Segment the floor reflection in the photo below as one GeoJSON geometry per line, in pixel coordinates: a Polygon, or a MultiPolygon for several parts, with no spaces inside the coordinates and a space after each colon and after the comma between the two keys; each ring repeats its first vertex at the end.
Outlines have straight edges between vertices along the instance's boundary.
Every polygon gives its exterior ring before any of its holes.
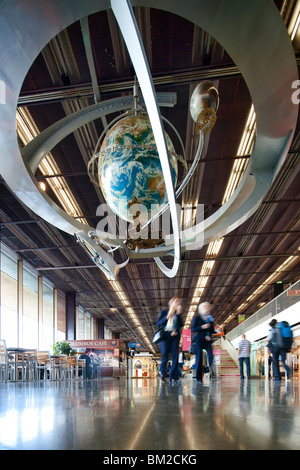
{"type": "Polygon", "coordinates": [[[102,449],[187,450],[210,449],[300,449],[300,398],[298,381],[277,383],[256,379],[241,384],[239,379],[225,379],[200,386],[189,376],[176,385],[162,384],[156,379],[108,379],[68,382],[0,384],[0,449],[102,449]]]}

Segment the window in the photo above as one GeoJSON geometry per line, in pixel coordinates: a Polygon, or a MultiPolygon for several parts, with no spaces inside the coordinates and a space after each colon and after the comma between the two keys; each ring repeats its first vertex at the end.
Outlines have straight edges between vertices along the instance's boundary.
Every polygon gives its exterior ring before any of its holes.
{"type": "Polygon", "coordinates": [[[23,340],[22,344],[24,348],[25,347],[37,349],[38,347],[38,277],[36,273],[31,269],[26,267],[24,262],[23,269],[23,340]]]}
{"type": "Polygon", "coordinates": [[[78,308],[78,338],[76,339],[86,339],[85,336],[85,319],[84,310],[80,305],[78,308]]]}
{"type": "Polygon", "coordinates": [[[60,341],[64,341],[66,338],[66,294],[62,291],[58,290],[57,293],[57,340],[60,341]]]}
{"type": "Polygon", "coordinates": [[[0,331],[1,339],[5,339],[7,347],[8,346],[14,347],[18,345],[18,267],[17,258],[14,259],[3,252],[1,246],[1,316],[0,331]]]}
{"type": "Polygon", "coordinates": [[[43,282],[42,294],[43,300],[43,304],[42,327],[42,335],[41,348],[48,351],[54,342],[53,339],[53,328],[54,324],[53,319],[53,287],[44,281],[43,282]]]}
{"type": "Polygon", "coordinates": [[[86,312],[86,339],[91,339],[91,314],[88,312],[86,312]]]}

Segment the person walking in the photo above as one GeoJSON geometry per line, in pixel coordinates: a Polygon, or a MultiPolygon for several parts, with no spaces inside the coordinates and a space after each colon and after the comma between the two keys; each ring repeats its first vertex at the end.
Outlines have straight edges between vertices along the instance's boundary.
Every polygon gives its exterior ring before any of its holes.
{"type": "Polygon", "coordinates": [[[250,341],[246,339],[246,335],[244,334],[243,334],[238,346],[238,354],[240,370],[240,374],[241,380],[244,380],[244,362],[246,366],[246,368],[247,379],[250,379],[250,357],[251,345],[250,341]]]}
{"type": "Polygon", "coordinates": [[[273,375],[276,382],[281,380],[279,364],[279,357],[282,362],[286,372],[286,377],[288,381],[290,378],[290,369],[286,361],[287,350],[283,346],[283,342],[281,334],[280,329],[277,324],[277,320],[273,318],[269,324],[271,328],[266,341],[268,346],[271,350],[273,367],[273,375]]]}
{"type": "Polygon", "coordinates": [[[191,332],[194,333],[193,342],[195,343],[196,363],[195,362],[197,384],[202,384],[203,370],[203,349],[205,349],[207,354],[209,366],[211,377],[214,377],[213,364],[212,341],[212,336],[211,336],[214,332],[214,323],[213,318],[210,314],[212,307],[209,302],[204,302],[198,305],[198,315],[192,319],[191,332]]]}
{"type": "Polygon", "coordinates": [[[178,365],[179,377],[183,376],[182,375],[182,372],[185,360],[185,356],[184,351],[183,353],[181,346],[179,349],[178,365]]]}
{"type": "Polygon", "coordinates": [[[172,365],[169,374],[169,381],[174,383],[177,382],[179,374],[178,367],[178,359],[179,345],[181,333],[181,329],[183,325],[183,321],[181,315],[182,309],[180,297],[173,297],[169,302],[168,309],[163,309],[159,314],[157,322],[157,327],[162,327],[164,330],[164,339],[159,343],[162,356],[160,370],[161,380],[164,381],[166,377],[166,371],[169,355],[171,353],[172,365]]]}

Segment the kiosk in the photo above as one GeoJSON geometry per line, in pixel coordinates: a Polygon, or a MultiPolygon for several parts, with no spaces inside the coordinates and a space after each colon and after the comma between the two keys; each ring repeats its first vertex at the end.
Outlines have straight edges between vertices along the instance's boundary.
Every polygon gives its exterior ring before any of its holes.
{"type": "Polygon", "coordinates": [[[71,347],[79,352],[85,352],[90,357],[93,368],[93,377],[126,377],[126,345],[120,339],[99,339],[97,340],[70,340],[68,341],[71,347]]]}

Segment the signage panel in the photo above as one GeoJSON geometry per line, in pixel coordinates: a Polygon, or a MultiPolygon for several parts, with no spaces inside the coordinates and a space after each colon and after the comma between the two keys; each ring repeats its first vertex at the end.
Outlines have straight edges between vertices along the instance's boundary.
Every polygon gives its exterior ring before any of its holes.
{"type": "Polygon", "coordinates": [[[300,295],[300,289],[292,289],[288,290],[288,296],[293,296],[300,295]]]}
{"type": "Polygon", "coordinates": [[[99,339],[97,340],[70,340],[68,341],[70,345],[73,349],[80,349],[84,348],[89,349],[112,349],[119,348],[119,340],[110,340],[99,339]]]}
{"type": "Polygon", "coordinates": [[[182,350],[185,351],[189,351],[191,344],[191,329],[182,329],[182,350]]]}

